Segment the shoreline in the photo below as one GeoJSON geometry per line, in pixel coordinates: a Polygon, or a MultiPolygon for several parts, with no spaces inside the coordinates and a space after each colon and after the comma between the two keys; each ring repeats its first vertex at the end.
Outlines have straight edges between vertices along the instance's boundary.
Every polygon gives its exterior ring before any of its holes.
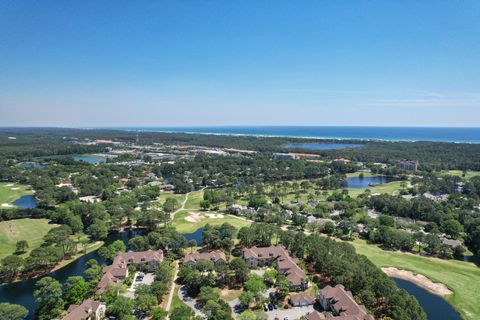
{"type": "Polygon", "coordinates": [[[18,278],[13,281],[10,282],[0,283],[0,286],[2,286],[19,282],[36,279],[50,274],[59,270],[63,268],[82,257],[83,256],[99,249],[100,248],[104,245],[104,241],[98,241],[94,243],[83,253],[74,256],[70,259],[61,261],[57,264],[50,270],[48,272],[36,274],[34,276],[25,278],[18,278]]]}
{"type": "Polygon", "coordinates": [[[114,130],[130,132],[148,132],[171,133],[197,134],[208,135],[231,136],[243,136],[273,138],[286,138],[318,140],[328,140],[349,141],[372,142],[417,142],[421,141],[443,143],[468,144],[480,144],[480,141],[463,141],[439,139],[424,139],[420,138],[416,139],[388,138],[378,138],[356,137],[346,137],[324,136],[309,136],[281,134],[255,133],[213,132],[203,132],[187,130],[193,128],[186,128],[186,130],[170,130],[167,128],[139,128],[119,127],[115,128],[105,127],[96,127],[94,128],[78,128],[81,129],[114,130]]]}
{"type": "Polygon", "coordinates": [[[382,267],[381,269],[384,273],[390,277],[397,278],[411,282],[428,291],[433,294],[440,296],[444,298],[453,294],[453,293],[444,283],[434,282],[422,274],[414,273],[411,271],[400,269],[393,267],[382,267]]]}

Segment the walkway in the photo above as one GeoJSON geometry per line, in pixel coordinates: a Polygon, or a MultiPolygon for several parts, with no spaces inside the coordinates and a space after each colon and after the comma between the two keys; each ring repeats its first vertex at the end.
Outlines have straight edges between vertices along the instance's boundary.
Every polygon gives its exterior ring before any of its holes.
{"type": "MultiPolygon", "coordinates": [[[[165,305],[165,310],[169,312],[171,307],[172,302],[175,290],[175,285],[178,275],[178,260],[176,260],[175,263],[175,270],[169,295],[166,306],[165,305]]],[[[167,319],[169,318],[167,315],[167,319]]]]}

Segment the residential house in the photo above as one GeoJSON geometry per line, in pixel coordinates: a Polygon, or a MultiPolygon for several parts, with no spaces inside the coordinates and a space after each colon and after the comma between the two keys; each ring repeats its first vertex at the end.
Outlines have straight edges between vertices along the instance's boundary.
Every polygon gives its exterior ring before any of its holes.
{"type": "Polygon", "coordinates": [[[297,259],[291,257],[286,249],[281,246],[272,246],[268,247],[259,247],[243,248],[243,257],[247,264],[251,268],[256,268],[266,266],[270,266],[275,263],[278,271],[283,273],[286,277],[292,283],[291,288],[293,290],[306,290],[309,286],[309,281],[304,271],[297,265],[298,261],[297,259]]]}
{"type": "Polygon", "coordinates": [[[70,305],[67,311],[69,313],[62,320],[99,320],[104,319],[106,308],[105,303],[93,300],[88,299],[83,301],[81,305],[70,305]]]}
{"type": "Polygon", "coordinates": [[[99,283],[96,293],[101,294],[105,292],[108,287],[112,287],[118,284],[128,276],[128,267],[133,264],[136,268],[140,268],[151,272],[155,270],[157,266],[163,259],[163,253],[161,250],[157,251],[148,250],[150,251],[119,253],[114,259],[112,264],[103,268],[103,275],[99,283]]]}
{"type": "Polygon", "coordinates": [[[299,293],[301,294],[290,295],[289,297],[289,301],[292,306],[299,307],[307,306],[312,305],[315,303],[315,297],[311,295],[307,294],[299,293]]]}
{"type": "Polygon", "coordinates": [[[199,260],[205,260],[213,262],[215,266],[222,265],[220,264],[225,264],[227,260],[224,252],[222,251],[210,251],[212,252],[196,253],[191,253],[186,255],[184,259],[184,264],[193,264],[199,260]]]}
{"type": "Polygon", "coordinates": [[[358,305],[354,299],[352,293],[346,290],[343,285],[336,285],[335,287],[327,286],[321,290],[318,296],[318,300],[324,309],[331,312],[335,316],[331,319],[340,320],[342,319],[347,320],[375,320],[372,316],[368,314],[367,309],[362,305],[358,305]]]}

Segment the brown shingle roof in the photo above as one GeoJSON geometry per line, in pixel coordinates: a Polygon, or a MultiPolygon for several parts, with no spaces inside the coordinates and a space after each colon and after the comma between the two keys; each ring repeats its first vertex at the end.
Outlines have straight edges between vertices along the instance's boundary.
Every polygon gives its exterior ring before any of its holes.
{"type": "Polygon", "coordinates": [[[301,293],[300,294],[296,294],[292,295],[289,296],[289,299],[292,305],[307,304],[313,304],[315,300],[315,299],[312,295],[301,293]]]}
{"type": "Polygon", "coordinates": [[[187,255],[184,259],[184,263],[191,262],[195,262],[199,260],[206,260],[214,262],[221,261],[226,262],[226,257],[224,252],[222,251],[211,251],[213,252],[197,253],[192,253],[187,255]]]}
{"type": "Polygon", "coordinates": [[[96,301],[88,299],[84,301],[83,301],[81,305],[71,305],[68,309],[68,315],[62,319],[65,320],[77,320],[86,319],[86,318],[90,313],[91,312],[95,313],[98,309],[103,303],[103,302],[96,301]]]}
{"type": "Polygon", "coordinates": [[[155,261],[159,262],[163,261],[163,253],[161,250],[157,251],[149,250],[150,251],[136,252],[131,252],[119,253],[114,259],[111,265],[104,267],[102,271],[103,275],[101,280],[98,285],[96,293],[101,294],[105,292],[108,286],[114,286],[123,279],[127,275],[128,271],[128,265],[133,264],[146,263],[151,261],[155,261]]]}
{"type": "Polygon", "coordinates": [[[286,276],[288,280],[292,282],[292,285],[299,286],[307,279],[305,272],[297,265],[298,260],[291,257],[286,249],[281,246],[272,246],[268,247],[259,247],[243,248],[243,255],[245,259],[253,258],[260,259],[277,259],[277,265],[279,269],[284,271],[286,276]]]}
{"type": "Polygon", "coordinates": [[[313,311],[315,312],[311,312],[307,317],[307,320],[321,320],[325,319],[325,316],[323,314],[316,311],[313,311]]]}
{"type": "Polygon", "coordinates": [[[367,312],[366,308],[362,305],[358,305],[355,301],[350,291],[346,291],[343,285],[336,285],[335,287],[327,286],[320,291],[320,295],[326,298],[329,302],[329,303],[343,318],[337,317],[334,319],[351,320],[374,320],[367,312]]]}

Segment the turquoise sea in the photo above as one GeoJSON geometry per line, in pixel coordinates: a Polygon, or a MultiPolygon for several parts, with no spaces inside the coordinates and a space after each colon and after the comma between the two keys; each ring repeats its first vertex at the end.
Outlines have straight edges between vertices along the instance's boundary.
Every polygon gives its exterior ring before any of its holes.
{"type": "Polygon", "coordinates": [[[201,126],[195,127],[103,127],[103,129],[113,129],[133,131],[172,132],[198,133],[207,134],[221,134],[244,135],[269,136],[300,137],[318,138],[364,140],[410,141],[434,141],[451,142],[480,143],[480,128],[442,127],[377,127],[355,126],[201,126]]]}

